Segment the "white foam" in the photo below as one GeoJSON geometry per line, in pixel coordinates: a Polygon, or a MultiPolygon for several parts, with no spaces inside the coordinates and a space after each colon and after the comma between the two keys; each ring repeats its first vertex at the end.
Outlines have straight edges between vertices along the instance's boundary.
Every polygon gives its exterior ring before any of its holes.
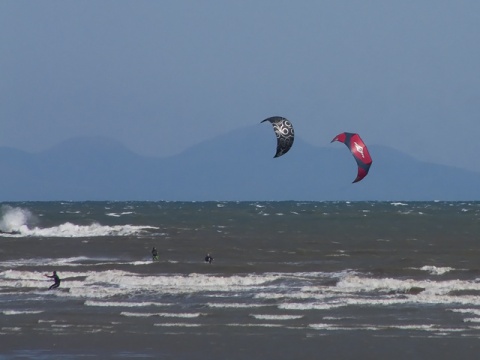
{"type": "Polygon", "coordinates": [[[325,300],[326,296],[319,287],[302,287],[300,291],[284,292],[262,292],[255,295],[254,298],[259,299],[277,300],[282,299],[288,299],[305,300],[312,299],[325,300]]]}
{"type": "MultiPolygon", "coordinates": [[[[13,288],[35,288],[44,290],[53,283],[51,279],[45,277],[46,274],[39,272],[12,270],[8,270],[0,272],[0,289],[13,288]]],[[[72,272],[62,272],[60,275],[61,278],[65,278],[79,276],[79,274],[72,272]]],[[[68,282],[68,287],[81,287],[82,281],[72,280],[68,282]]],[[[57,294],[59,292],[50,292],[53,294],[57,294]]],[[[64,287],[63,282],[61,287],[64,287]]],[[[67,293],[61,292],[65,295],[67,293]]]]}
{"type": "Polygon", "coordinates": [[[21,327],[2,327],[1,330],[4,331],[9,331],[20,332],[22,330],[21,327]]]}
{"type": "Polygon", "coordinates": [[[454,268],[448,267],[444,267],[428,266],[424,266],[419,269],[421,270],[426,271],[433,275],[442,275],[448,272],[455,270],[454,268]]]}
{"type": "Polygon", "coordinates": [[[303,318],[303,315],[270,315],[254,314],[250,314],[250,316],[260,320],[277,320],[281,321],[288,320],[293,320],[303,318]]]}
{"type": "Polygon", "coordinates": [[[421,331],[445,333],[454,332],[462,332],[466,329],[456,328],[444,328],[434,325],[429,324],[431,325],[426,324],[428,325],[396,325],[388,326],[388,328],[398,329],[403,330],[408,330],[421,331]]]}
{"type": "Polygon", "coordinates": [[[205,304],[209,307],[214,308],[256,308],[260,307],[271,306],[272,305],[262,304],[257,304],[239,303],[209,303],[205,304]]]}
{"type": "MultiPolygon", "coordinates": [[[[43,228],[33,225],[38,222],[37,217],[32,214],[30,210],[17,207],[12,207],[4,204],[0,209],[1,218],[0,219],[0,230],[8,233],[2,233],[1,236],[11,236],[16,237],[27,236],[50,237],[83,237],[106,236],[123,236],[134,235],[150,229],[158,229],[157,227],[147,226],[119,225],[115,226],[107,226],[97,223],[93,223],[89,225],[76,225],[69,222],[56,226],[47,228],[43,228]],[[14,232],[9,235],[8,232],[14,232]]],[[[134,212],[128,211],[120,213],[110,213],[106,215],[118,217],[131,214],[134,212]]]]}
{"type": "Polygon", "coordinates": [[[129,273],[118,271],[104,271],[106,272],[91,274],[99,280],[108,282],[112,284],[121,284],[124,286],[134,286],[137,288],[153,288],[160,289],[164,292],[184,293],[203,291],[238,291],[242,289],[257,287],[274,280],[279,277],[274,275],[268,276],[248,275],[242,276],[236,275],[223,277],[205,274],[198,274],[194,273],[186,276],[182,275],[154,276],[144,276],[140,277],[129,273]]]}
{"type": "Polygon", "coordinates": [[[450,309],[450,311],[465,314],[472,314],[480,316],[480,309],[450,309]]]}
{"type": "Polygon", "coordinates": [[[109,265],[113,264],[118,265],[146,265],[154,263],[150,260],[146,261],[119,261],[119,259],[109,258],[97,258],[78,256],[79,257],[59,258],[36,258],[12,260],[0,262],[0,267],[7,268],[14,268],[24,266],[29,266],[70,267],[91,267],[109,265]]]}
{"type": "Polygon", "coordinates": [[[147,317],[156,316],[156,313],[143,313],[125,312],[121,312],[120,315],[130,317],[147,317]]]}
{"type": "Polygon", "coordinates": [[[129,215],[134,213],[130,211],[129,212],[115,213],[111,212],[113,213],[109,213],[105,214],[108,216],[115,217],[120,217],[124,215],[129,215]]]}
{"type": "Polygon", "coordinates": [[[153,264],[154,262],[153,263],[150,259],[149,261],[137,261],[131,262],[131,264],[136,266],[141,265],[153,264]]]}
{"type": "MultiPolygon", "coordinates": [[[[8,205],[3,205],[0,209],[1,216],[0,223],[0,230],[7,232],[12,232],[19,231],[23,227],[36,220],[32,213],[28,209],[24,209],[17,207],[12,207],[8,205]]],[[[3,236],[8,234],[2,234],[3,236]]]]}
{"type": "Polygon", "coordinates": [[[328,310],[346,305],[344,304],[330,304],[324,303],[317,302],[313,303],[283,303],[278,305],[278,308],[282,310],[295,310],[299,311],[316,310],[328,310]]]}
{"type": "Polygon", "coordinates": [[[37,314],[41,313],[44,311],[28,310],[21,311],[15,310],[6,310],[1,312],[5,315],[20,315],[37,314]]]}
{"type": "Polygon", "coordinates": [[[121,302],[101,301],[87,300],[84,304],[85,306],[108,307],[140,307],[155,306],[160,307],[167,306],[171,306],[174,305],[170,303],[148,302],[121,302]]]}
{"type": "Polygon", "coordinates": [[[462,321],[466,322],[479,323],[480,323],[480,318],[466,318],[462,321]]]}
{"type": "Polygon", "coordinates": [[[194,318],[202,316],[203,315],[205,315],[201,313],[158,313],[157,315],[161,317],[171,317],[188,318],[194,318]]]}
{"type": "Polygon", "coordinates": [[[386,292],[390,292],[394,291],[401,292],[406,292],[413,288],[424,288],[431,285],[431,282],[427,281],[418,281],[411,279],[376,278],[353,275],[347,275],[338,281],[336,286],[339,290],[352,293],[377,291],[386,292]]]}
{"type": "Polygon", "coordinates": [[[137,234],[149,229],[158,229],[157,227],[147,226],[120,225],[112,226],[106,226],[95,223],[88,225],[76,225],[69,222],[57,226],[46,228],[42,228],[36,227],[30,230],[26,225],[22,225],[19,229],[22,236],[54,237],[86,237],[109,236],[128,236],[137,234]]]}
{"type": "MultiPolygon", "coordinates": [[[[141,275],[133,272],[117,270],[93,271],[60,271],[59,276],[63,279],[61,287],[68,287],[70,292],[55,292],[56,296],[79,297],[89,300],[107,299],[116,296],[127,296],[138,293],[184,294],[201,292],[216,298],[221,297],[223,293],[228,297],[233,293],[267,291],[275,293],[278,285],[271,285],[271,283],[293,275],[267,273],[261,274],[222,276],[208,274],[172,275],[141,275]]],[[[21,287],[43,289],[49,286],[51,280],[45,278],[43,273],[37,272],[14,270],[0,271],[0,287],[4,290],[21,287]]],[[[50,266],[51,262],[44,262],[50,266]]],[[[228,305],[216,305],[220,306],[230,306],[228,305]]]]}
{"type": "MultiPolygon", "coordinates": [[[[215,299],[205,305],[211,308],[249,308],[272,307],[287,311],[319,311],[348,306],[384,306],[410,304],[438,304],[473,309],[480,306],[480,297],[474,294],[480,291],[480,282],[473,280],[449,280],[443,281],[383,278],[374,278],[364,274],[349,272],[327,274],[315,272],[309,273],[266,273],[242,275],[221,276],[212,274],[192,274],[188,275],[170,274],[139,274],[135,272],[118,270],[82,271],[81,268],[70,268],[76,271],[60,271],[59,276],[63,279],[60,290],[67,287],[69,291],[44,291],[52,282],[40,272],[33,271],[10,270],[0,271],[0,288],[3,294],[13,291],[17,293],[23,292],[49,296],[68,297],[83,299],[85,306],[122,307],[128,308],[141,307],[165,307],[173,304],[151,301],[138,302],[112,301],[142,294],[149,296],[161,296],[197,294],[215,299]],[[335,286],[312,285],[325,278],[339,279],[335,286]],[[307,286],[290,286],[292,281],[299,284],[312,283],[307,286]],[[247,300],[239,300],[245,296],[247,300]]],[[[84,261],[82,257],[61,259],[58,263],[68,264],[74,261],[84,261]]],[[[52,265],[47,260],[44,265],[52,265]]],[[[473,312],[473,316],[480,316],[473,312]]]]}
{"type": "Polygon", "coordinates": [[[310,324],[309,327],[310,328],[317,330],[351,330],[348,328],[341,327],[331,324],[323,323],[320,323],[316,324],[310,324]]]}
{"type": "Polygon", "coordinates": [[[414,331],[418,331],[433,332],[437,334],[442,334],[446,335],[453,332],[462,332],[466,329],[454,328],[445,328],[439,327],[435,325],[430,324],[426,324],[396,325],[381,325],[377,326],[373,325],[340,326],[335,324],[321,323],[316,324],[310,324],[309,327],[316,330],[340,331],[356,331],[360,330],[369,331],[380,331],[396,329],[397,330],[414,331]]]}
{"type": "Polygon", "coordinates": [[[201,316],[203,314],[199,313],[147,313],[125,312],[121,312],[121,315],[125,316],[138,317],[147,317],[156,316],[160,317],[179,318],[196,318],[201,316]]]}

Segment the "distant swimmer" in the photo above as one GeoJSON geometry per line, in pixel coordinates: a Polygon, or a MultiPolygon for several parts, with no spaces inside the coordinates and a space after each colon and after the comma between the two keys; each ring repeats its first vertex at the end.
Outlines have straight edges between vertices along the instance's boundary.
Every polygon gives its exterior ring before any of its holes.
{"type": "Polygon", "coordinates": [[[156,248],[154,246],[151,253],[152,253],[152,260],[154,261],[158,260],[158,253],[156,248]]]}
{"type": "Polygon", "coordinates": [[[56,272],[57,271],[53,271],[53,275],[46,275],[45,273],[45,276],[50,278],[54,279],[54,284],[49,287],[49,290],[54,289],[59,287],[60,285],[61,280],[60,279],[56,272]]]}
{"type": "Polygon", "coordinates": [[[207,262],[211,264],[212,263],[214,259],[213,258],[210,254],[207,254],[205,258],[205,262],[207,262]]]}

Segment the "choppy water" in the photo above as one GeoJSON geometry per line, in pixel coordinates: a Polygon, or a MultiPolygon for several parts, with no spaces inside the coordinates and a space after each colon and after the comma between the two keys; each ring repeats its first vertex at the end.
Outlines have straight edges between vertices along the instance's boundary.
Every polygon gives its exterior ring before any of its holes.
{"type": "Polygon", "coordinates": [[[192,203],[170,202],[65,202],[4,204],[1,209],[0,230],[13,234],[0,233],[0,336],[2,357],[73,358],[86,356],[170,358],[174,359],[313,358],[410,358],[475,358],[480,348],[480,203],[300,202],[220,202],[192,203]],[[55,270],[63,282],[58,290],[46,291],[51,281],[43,276],[55,270]],[[154,245],[160,251],[160,261],[152,262],[150,252],[154,245]],[[216,258],[211,265],[202,260],[208,251],[216,258]]]}

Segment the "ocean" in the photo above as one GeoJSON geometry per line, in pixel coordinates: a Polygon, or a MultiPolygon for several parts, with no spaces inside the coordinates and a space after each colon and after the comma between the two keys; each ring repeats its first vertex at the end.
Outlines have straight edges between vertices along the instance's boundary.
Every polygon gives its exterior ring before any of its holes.
{"type": "Polygon", "coordinates": [[[41,359],[123,358],[190,359],[478,359],[480,347],[480,202],[253,202],[29,202],[1,204],[0,212],[0,359],[30,358],[41,359]],[[47,277],[55,270],[62,279],[59,289],[47,290],[53,281],[47,277]],[[153,261],[151,251],[155,246],[159,253],[159,261],[153,261]],[[211,264],[204,261],[207,252],[215,258],[211,264]]]}

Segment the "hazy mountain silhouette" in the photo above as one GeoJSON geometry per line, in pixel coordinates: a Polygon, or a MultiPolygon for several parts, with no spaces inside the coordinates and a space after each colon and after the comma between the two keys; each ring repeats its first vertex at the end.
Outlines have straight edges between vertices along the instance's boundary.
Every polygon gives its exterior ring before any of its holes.
{"type": "Polygon", "coordinates": [[[116,141],[103,138],[77,138],[69,140],[43,152],[32,154],[9,148],[0,148],[0,165],[3,173],[0,179],[0,201],[87,200],[168,200],[194,201],[217,200],[352,200],[480,200],[479,174],[458,168],[422,162],[403,153],[384,146],[368,146],[374,162],[368,175],[362,182],[351,184],[356,175],[356,163],[346,147],[339,143],[330,143],[328,138],[324,147],[314,147],[297,137],[291,151],[282,157],[274,159],[276,140],[271,127],[259,125],[238,130],[199,144],[178,155],[164,158],[143,157],[134,153],[116,141]]]}

